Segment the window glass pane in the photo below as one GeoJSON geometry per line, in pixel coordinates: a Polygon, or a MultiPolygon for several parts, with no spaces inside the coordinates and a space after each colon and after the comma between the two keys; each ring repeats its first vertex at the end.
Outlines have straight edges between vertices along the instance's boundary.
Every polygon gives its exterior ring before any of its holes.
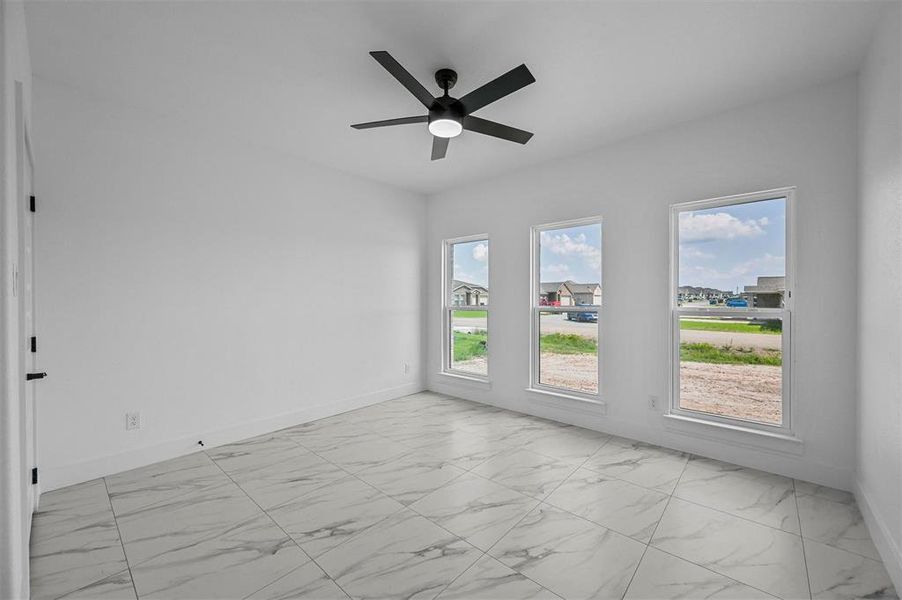
{"type": "Polygon", "coordinates": [[[594,394],[598,394],[598,336],[597,311],[559,313],[540,312],[539,318],[540,350],[539,363],[539,383],[562,389],[594,394]]]}
{"type": "Polygon", "coordinates": [[[719,317],[685,316],[680,318],[680,347],[679,404],[682,409],[704,412],[726,417],[777,425],[783,422],[782,407],[782,319],[758,319],[736,316],[719,317]]]}
{"type": "Polygon", "coordinates": [[[450,248],[452,269],[453,273],[450,288],[449,304],[453,306],[487,306],[489,302],[488,277],[489,243],[487,239],[453,244],[450,248]]]}
{"type": "Polygon", "coordinates": [[[782,308],[785,289],[785,220],[786,198],[777,198],[728,206],[679,212],[679,268],[677,304],[684,307],[753,308],[782,308]]]}
{"type": "Polygon", "coordinates": [[[600,306],[602,297],[601,280],[601,224],[593,224],[545,230],[540,233],[539,270],[540,275],[539,296],[536,303],[540,306],[600,306]]]}
{"type": "Polygon", "coordinates": [[[451,352],[450,361],[450,366],[452,370],[483,376],[487,376],[487,311],[473,310],[451,310],[450,324],[451,322],[450,343],[451,352]]]}

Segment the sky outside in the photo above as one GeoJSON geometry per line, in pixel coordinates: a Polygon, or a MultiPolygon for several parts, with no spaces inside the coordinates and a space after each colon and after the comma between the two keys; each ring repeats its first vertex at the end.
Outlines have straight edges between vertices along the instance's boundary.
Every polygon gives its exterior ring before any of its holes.
{"type": "Polygon", "coordinates": [[[454,244],[452,248],[453,256],[453,279],[475,284],[488,288],[488,269],[489,249],[488,240],[481,240],[454,244]]]}
{"type": "Polygon", "coordinates": [[[541,231],[540,247],[540,282],[555,282],[571,280],[580,283],[601,283],[601,224],[588,225],[541,231]]]}
{"type": "Polygon", "coordinates": [[[684,211],[679,214],[679,286],[709,287],[724,291],[741,292],[746,285],[755,285],[759,276],[785,276],[785,198],[693,211],[684,211]]]}

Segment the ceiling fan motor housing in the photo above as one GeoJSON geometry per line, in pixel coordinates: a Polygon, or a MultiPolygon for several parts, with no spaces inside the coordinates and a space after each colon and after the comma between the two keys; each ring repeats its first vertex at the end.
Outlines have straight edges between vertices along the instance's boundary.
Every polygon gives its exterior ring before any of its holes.
{"type": "Polygon", "coordinates": [[[465,111],[464,107],[460,101],[448,96],[436,98],[436,99],[429,111],[429,122],[439,119],[450,119],[459,122],[465,117],[465,111]]]}

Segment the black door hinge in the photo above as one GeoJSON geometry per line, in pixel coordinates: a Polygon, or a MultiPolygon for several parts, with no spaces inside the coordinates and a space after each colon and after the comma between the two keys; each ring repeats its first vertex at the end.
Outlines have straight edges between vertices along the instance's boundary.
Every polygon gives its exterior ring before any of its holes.
{"type": "Polygon", "coordinates": [[[26,373],[26,381],[36,380],[45,378],[48,374],[45,372],[35,372],[33,373],[26,373]]]}
{"type": "Polygon", "coordinates": [[[37,345],[36,336],[32,336],[30,339],[30,350],[33,354],[37,352],[37,345]]]}
{"type": "Polygon", "coordinates": [[[34,213],[35,211],[36,213],[36,199],[34,195],[30,196],[30,212],[34,213]]]}
{"type": "Polygon", "coordinates": [[[32,484],[35,485],[38,483],[38,469],[39,468],[35,467],[32,470],[32,484]]]}

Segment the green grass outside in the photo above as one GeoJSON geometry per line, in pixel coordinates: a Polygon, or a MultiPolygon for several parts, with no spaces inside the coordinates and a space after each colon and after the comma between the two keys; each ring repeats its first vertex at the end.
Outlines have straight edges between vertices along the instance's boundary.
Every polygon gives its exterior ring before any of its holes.
{"type": "Polygon", "coordinates": [[[715,331],[739,333],[749,333],[775,335],[780,335],[782,332],[782,322],[778,320],[751,323],[745,322],[694,321],[682,319],[680,321],[680,329],[685,330],[694,330],[715,331]]]}
{"type": "MultiPolygon", "coordinates": [[[[557,333],[541,336],[541,351],[559,354],[593,354],[597,352],[597,345],[596,340],[573,334],[564,334],[557,333]]],[[[453,358],[455,362],[464,361],[486,355],[487,334],[483,330],[472,333],[455,331],[453,343],[453,358]]]]}
{"type": "Polygon", "coordinates": [[[465,310],[458,310],[453,312],[453,318],[485,318],[487,313],[485,311],[465,310]]]}
{"type": "Polygon", "coordinates": [[[553,333],[541,336],[540,345],[541,351],[557,354],[593,354],[597,353],[597,343],[594,339],[574,334],[553,333]]]}
{"type": "Polygon", "coordinates": [[[782,366],[782,353],[778,350],[756,350],[724,346],[718,347],[705,343],[680,343],[680,361],[720,364],[744,364],[782,366]]]}
{"type": "Polygon", "coordinates": [[[483,331],[479,331],[474,333],[468,333],[455,331],[453,341],[453,362],[464,361],[486,355],[486,347],[487,333],[483,331]]]}

